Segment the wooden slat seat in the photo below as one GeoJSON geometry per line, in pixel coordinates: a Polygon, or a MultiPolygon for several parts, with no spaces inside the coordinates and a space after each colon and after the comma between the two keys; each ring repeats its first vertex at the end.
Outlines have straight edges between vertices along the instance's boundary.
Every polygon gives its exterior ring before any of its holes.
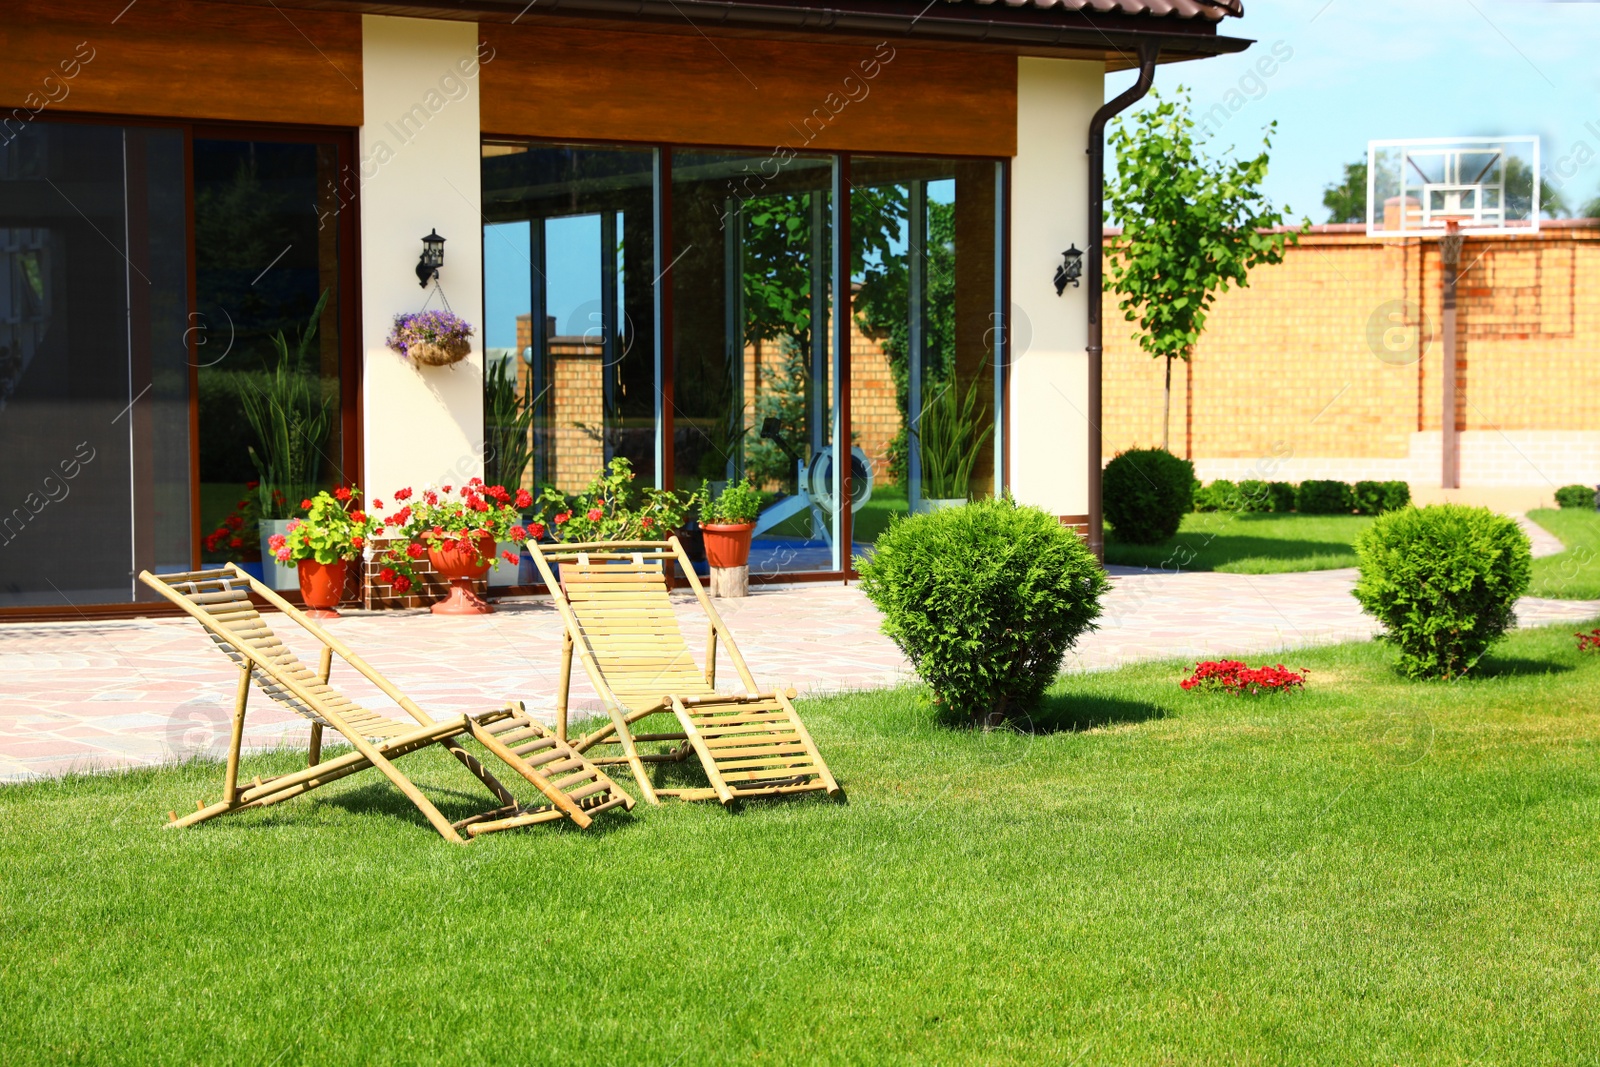
{"type": "Polygon", "coordinates": [[[730,803],[738,797],[809,791],[841,792],[791,703],[793,691],[759,692],[741,654],[705,592],[675,536],[665,543],[631,542],[550,546],[530,542],[528,547],[564,619],[563,657],[557,709],[557,736],[565,738],[572,657],[575,649],[611,721],[572,745],[580,753],[601,744],[620,746],[621,755],[598,757],[596,763],[628,763],[645,798],[655,804],[658,794],[730,803]],[[705,667],[695,664],[671,602],[664,564],[677,559],[708,619],[708,646],[705,667]],[[708,789],[654,789],[645,772],[644,763],[684,759],[693,751],[711,783],[708,789]],[[719,638],[725,646],[747,692],[725,696],[715,690],[715,666],[719,638]],[[635,736],[632,727],[642,719],[661,713],[676,717],[678,730],[635,736]],[[666,754],[640,754],[636,740],[681,741],[676,751],[666,754]]]}
{"type": "Polygon", "coordinates": [[[236,810],[281,802],[361,770],[377,768],[416,805],[442,836],[457,843],[484,833],[567,818],[586,828],[598,813],[619,806],[631,808],[634,800],[592,762],[529,717],[520,704],[436,721],[344,645],[274,592],[230,564],[224,568],[165,575],[139,574],[142,581],[198,621],[212,641],[238,667],[239,675],[223,799],[179,819],[173,814],[173,826],[188,826],[236,810]],[[241,787],[236,774],[251,683],[273,700],[312,722],[308,769],[241,787]],[[492,810],[451,824],[391,761],[434,744],[443,747],[484,784],[500,804],[492,810]],[[414,721],[407,722],[358,705],[328,683],[334,655],[368,679],[414,721]],[[321,667],[315,672],[277,637],[258,611],[254,597],[267,601],[322,644],[321,667]],[[524,804],[460,744],[469,736],[538,791],[539,800],[524,804]],[[323,729],[332,728],[349,741],[354,751],[322,762],[321,749],[323,729]],[[536,752],[549,767],[534,766],[523,754],[536,752]],[[559,766],[559,783],[549,776],[559,766]]]}

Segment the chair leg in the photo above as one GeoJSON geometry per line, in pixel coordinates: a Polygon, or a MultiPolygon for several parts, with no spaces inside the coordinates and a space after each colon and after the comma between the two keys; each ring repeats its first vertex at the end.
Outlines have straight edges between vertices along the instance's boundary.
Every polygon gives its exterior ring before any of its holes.
{"type": "Polygon", "coordinates": [[[320,764],[323,728],[322,724],[313,722],[311,726],[310,742],[308,754],[308,767],[314,767],[320,764]]]}
{"type": "Polygon", "coordinates": [[[621,746],[625,757],[633,773],[641,794],[647,802],[658,807],[660,802],[646,774],[644,766],[637,749],[623,711],[614,705],[608,705],[608,711],[615,727],[617,739],[621,746]]]}
{"type": "Polygon", "coordinates": [[[563,631],[563,642],[556,710],[557,714],[556,730],[557,738],[565,744],[567,740],[568,712],[571,672],[574,649],[574,644],[570,631],[563,631]]]}
{"type": "Polygon", "coordinates": [[[503,805],[517,805],[516,797],[485,768],[481,762],[463,748],[456,739],[452,738],[441,743],[470,772],[481,781],[503,805]]]}
{"type": "Polygon", "coordinates": [[[248,665],[241,668],[236,693],[236,697],[225,776],[223,803],[230,806],[234,803],[237,793],[237,781],[243,730],[250,685],[250,671],[248,665]]]}

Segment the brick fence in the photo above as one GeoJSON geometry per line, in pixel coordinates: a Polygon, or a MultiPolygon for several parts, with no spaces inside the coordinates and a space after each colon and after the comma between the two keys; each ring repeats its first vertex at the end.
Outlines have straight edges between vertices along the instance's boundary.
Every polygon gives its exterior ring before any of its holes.
{"type": "MultiPolygon", "coordinates": [[[[1249,287],[1219,296],[1190,365],[1173,367],[1171,450],[1194,460],[1200,478],[1400,478],[1422,488],[1439,485],[1441,462],[1441,273],[1437,242],[1368,239],[1362,225],[1318,225],[1277,265],[1253,271],[1249,287]]],[[[1600,240],[1600,219],[1544,222],[1538,235],[1465,239],[1458,286],[1457,407],[1463,489],[1527,487],[1547,493],[1559,484],[1600,482],[1600,240]]],[[[1105,310],[1104,455],[1161,441],[1162,364],[1143,353],[1109,292],[1105,310]]]]}

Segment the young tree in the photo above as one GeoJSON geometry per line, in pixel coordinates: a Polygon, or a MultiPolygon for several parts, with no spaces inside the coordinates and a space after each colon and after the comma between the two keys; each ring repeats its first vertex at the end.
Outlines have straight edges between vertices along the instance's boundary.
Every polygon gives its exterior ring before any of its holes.
{"type": "Polygon", "coordinates": [[[1273,123],[1268,126],[1260,154],[1245,160],[1210,159],[1195,146],[1188,89],[1179,86],[1172,101],[1151,93],[1156,105],[1118,120],[1109,138],[1118,159],[1117,175],[1107,181],[1107,206],[1124,228],[1121,238],[1106,252],[1106,279],[1127,319],[1140,325],[1139,345],[1152,357],[1166,360],[1162,448],[1168,448],[1172,361],[1190,359],[1216,295],[1232,284],[1243,286],[1252,267],[1281,262],[1286,244],[1294,243],[1309,223],[1292,232],[1283,227],[1283,216],[1259,189],[1267,173],[1273,123]]]}
{"type": "Polygon", "coordinates": [[[1368,162],[1364,159],[1343,165],[1344,177],[1341,183],[1327,185],[1324,190],[1323,204],[1329,211],[1328,223],[1354,223],[1366,221],[1366,193],[1368,170],[1368,162]]]}

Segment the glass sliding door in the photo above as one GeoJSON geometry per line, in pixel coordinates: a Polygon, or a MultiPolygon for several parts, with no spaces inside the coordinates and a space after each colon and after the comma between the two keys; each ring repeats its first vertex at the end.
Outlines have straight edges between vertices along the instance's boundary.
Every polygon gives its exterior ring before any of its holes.
{"type": "Polygon", "coordinates": [[[486,479],[536,490],[548,486],[570,493],[582,488],[614,458],[627,458],[642,485],[656,482],[658,454],[655,283],[654,150],[488,141],[483,147],[483,178],[486,378],[484,404],[486,479]]]}
{"type": "Polygon", "coordinates": [[[190,563],[188,368],[186,343],[188,266],[183,131],[175,129],[35,121],[0,146],[0,511],[0,607],[64,607],[128,602],[144,595],[134,578],[140,569],[185,569],[190,563]]]}
{"type": "Polygon", "coordinates": [[[872,499],[856,519],[855,540],[870,543],[895,513],[936,508],[996,492],[1000,317],[997,210],[1000,170],[998,163],[857,156],[852,159],[852,272],[856,332],[852,346],[852,434],[869,456],[879,482],[872,499]]]}
{"type": "MultiPolygon", "coordinates": [[[[333,141],[265,140],[196,136],[193,142],[196,307],[193,319],[198,400],[198,458],[203,560],[261,564],[259,521],[283,521],[298,513],[302,499],[350,480],[344,425],[340,214],[323,200],[336,193],[340,146],[333,141]]],[[[293,571],[268,564],[263,573],[281,588],[298,588],[293,571]]]]}
{"type": "Polygon", "coordinates": [[[750,562],[752,576],[842,569],[846,550],[839,544],[838,473],[833,466],[839,414],[839,355],[833,336],[836,159],[826,156],[794,158],[781,165],[768,157],[677,150],[672,156],[673,352],[675,485],[686,489],[706,480],[715,488],[733,479],[748,479],[769,496],[757,525],[750,562]]]}

